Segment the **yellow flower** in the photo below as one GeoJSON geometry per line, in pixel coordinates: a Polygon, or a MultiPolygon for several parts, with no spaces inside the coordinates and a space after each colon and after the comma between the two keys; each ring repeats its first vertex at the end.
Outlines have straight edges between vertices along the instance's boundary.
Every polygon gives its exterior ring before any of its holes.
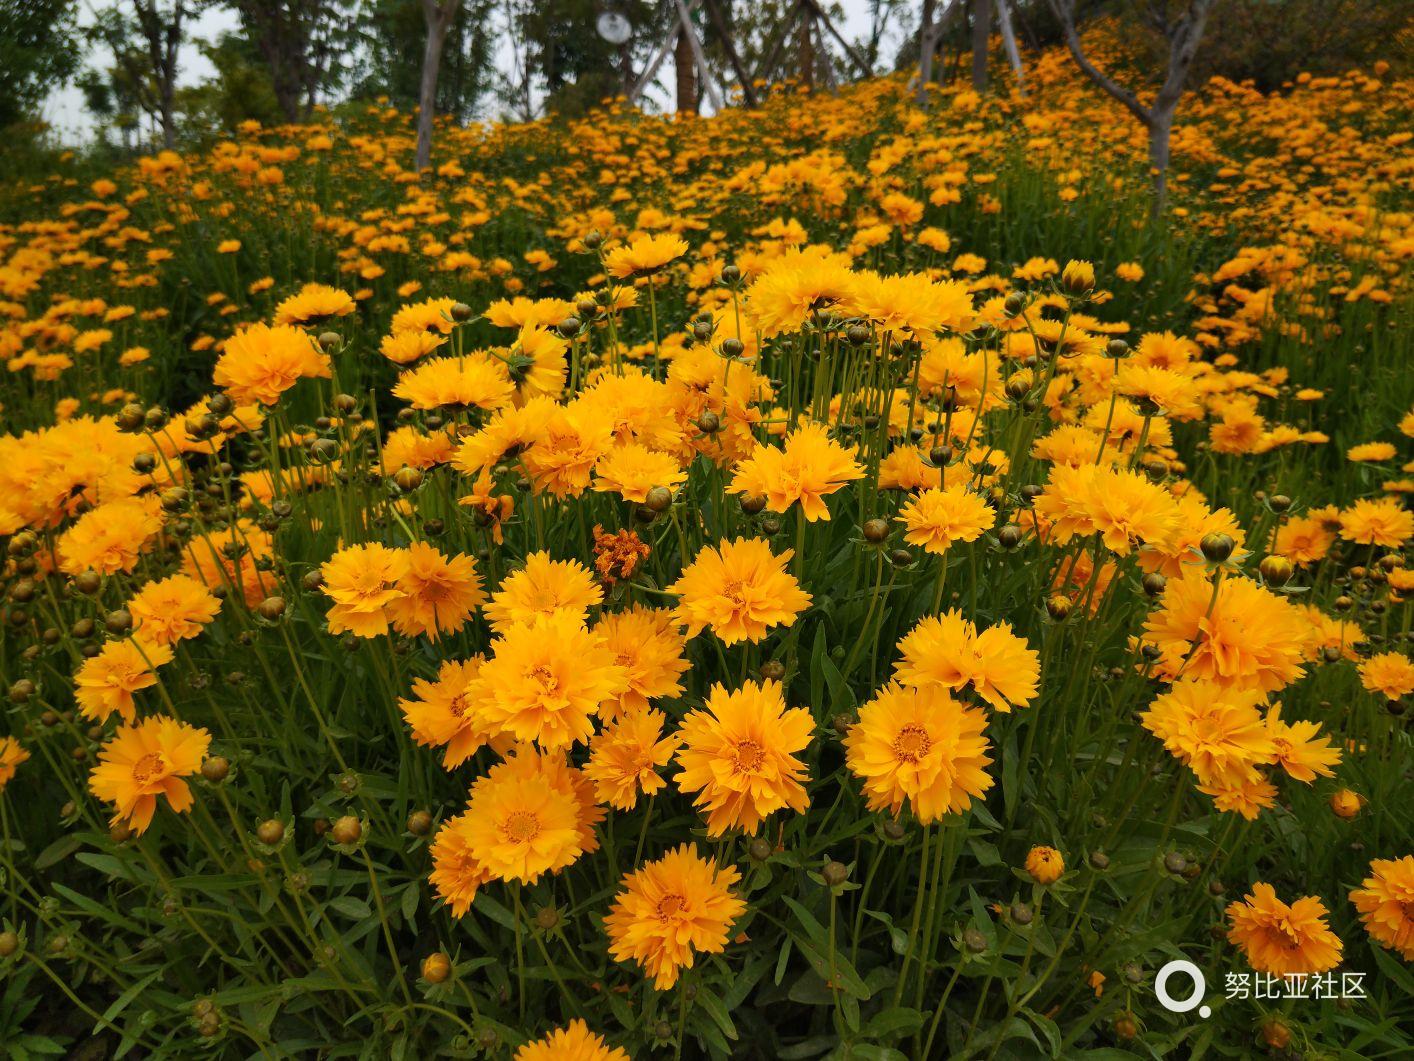
{"type": "Polygon", "coordinates": [[[387,612],[397,630],[404,635],[424,634],[435,642],[442,632],[452,633],[460,629],[486,598],[474,559],[461,554],[448,558],[426,542],[417,541],[405,550],[405,565],[393,587],[399,595],[387,603],[387,612]]]}
{"type": "Polygon", "coordinates": [[[759,642],[774,625],[790,625],[813,599],[785,569],[793,553],[789,550],[779,555],[772,554],[769,543],[762,539],[738,539],[734,542],[723,541],[718,547],[705,547],[668,590],[681,598],[676,617],[688,627],[688,637],[694,637],[708,626],[727,645],[743,641],[759,642]]]}
{"type": "Polygon", "coordinates": [[[1060,852],[1050,846],[1035,846],[1030,849],[1025,860],[1026,871],[1038,884],[1049,885],[1060,879],[1065,871],[1064,860],[1060,852]]]}
{"type": "Polygon", "coordinates": [[[863,781],[869,810],[888,809],[897,817],[906,799],[916,818],[926,825],[948,813],[960,813],[994,784],[985,769],[992,761],[986,754],[991,747],[985,735],[986,717],[980,709],[964,706],[939,686],[911,690],[892,682],[860,709],[858,719],[845,738],[846,766],[863,781]]]}
{"type": "Polygon", "coordinates": [[[228,339],[214,369],[213,382],[239,404],[275,404],[282,394],[303,378],[328,378],[332,375],[330,361],[307,333],[290,325],[269,326],[258,323],[236,332],[228,339]]]}
{"type": "Polygon", "coordinates": [[[562,756],[540,755],[527,750],[496,766],[471,786],[465,835],[470,853],[492,878],[532,883],[546,872],[557,873],[594,848],[585,834],[603,813],[591,814],[572,779],[566,774],[562,756]]]}
{"type": "Polygon", "coordinates": [[[135,635],[132,639],[108,641],[98,655],[85,661],[74,676],[75,698],[85,716],[103,722],[116,710],[125,721],[131,722],[137,717],[133,693],[157,684],[156,668],[171,661],[173,653],[169,646],[147,641],[135,635]]]}
{"type": "Polygon", "coordinates": [[[632,442],[615,446],[595,464],[593,489],[598,492],[615,492],[628,501],[641,503],[645,501],[650,490],[658,486],[673,491],[687,479],[687,474],[672,455],[652,450],[638,443],[632,442]]]}
{"type": "Polygon", "coordinates": [[[1363,687],[1372,692],[1377,692],[1391,700],[1397,700],[1414,691],[1414,662],[1399,652],[1385,652],[1370,657],[1359,664],[1359,673],[1363,687]]]}
{"type": "Polygon", "coordinates": [[[605,267],[610,276],[622,279],[638,274],[652,274],[688,252],[688,244],[679,237],[669,234],[642,236],[627,245],[615,248],[605,255],[605,267]]]}
{"type": "Polygon", "coordinates": [[[353,313],[356,307],[354,300],[344,291],[320,283],[307,283],[295,294],[286,298],[277,305],[274,320],[276,325],[311,325],[353,313]]]}
{"type": "Polygon", "coordinates": [[[221,608],[221,601],[209,591],[204,584],[184,574],[176,574],[162,580],[148,583],[128,602],[127,608],[133,619],[135,633],[154,644],[165,645],[195,637],[215,618],[221,608]]]}
{"type": "Polygon", "coordinates": [[[1204,785],[1237,785],[1254,777],[1258,766],[1272,762],[1278,749],[1258,707],[1265,698],[1259,690],[1232,689],[1209,681],[1183,680],[1155,700],[1141,719],[1143,726],[1160,739],[1171,754],[1190,767],[1204,785]]]}
{"type": "Polygon", "coordinates": [[[956,692],[970,687],[976,695],[1000,712],[1007,713],[1015,706],[1026,706],[1036,697],[1040,672],[1039,657],[1024,640],[1013,633],[1009,623],[1000,623],[980,631],[956,610],[920,621],[898,644],[903,657],[895,666],[895,678],[903,685],[919,689],[937,686],[956,692]]]}
{"type": "Polygon", "coordinates": [[[827,520],[831,517],[823,498],[842,489],[847,483],[864,477],[864,469],[854,458],[852,452],[829,438],[827,425],[807,422],[787,437],[783,449],[759,444],[749,457],[739,463],[732,481],[728,488],[728,493],[764,496],[770,511],[784,513],[795,503],[800,503],[802,514],[807,521],[827,520]]]}
{"type": "Polygon", "coordinates": [[[1399,548],[1414,535],[1414,514],[1401,507],[1397,501],[1390,499],[1356,501],[1351,508],[1341,513],[1339,519],[1341,537],[1358,544],[1375,545],[1391,548],[1399,548]]]}
{"type": "Polygon", "coordinates": [[[483,610],[494,631],[500,632],[517,623],[525,623],[538,617],[564,613],[584,622],[590,608],[602,603],[603,592],[587,569],[576,560],[553,561],[547,552],[540,551],[528,556],[523,567],[505,578],[489,604],[483,610]]]}
{"type": "Polygon", "coordinates": [[[616,721],[608,723],[590,742],[590,758],[584,768],[585,775],[593,782],[598,800],[620,810],[630,810],[637,804],[640,792],[651,797],[666,784],[657,771],[668,765],[682,740],[675,735],[661,736],[665,717],[661,712],[646,708],[624,711],[616,721]]]}
{"type": "Polygon", "coordinates": [[[91,509],[63,534],[58,543],[61,571],[76,575],[91,570],[107,575],[135,570],[147,545],[162,529],[161,512],[156,498],[146,496],[113,501],[91,509]]]}
{"type": "Polygon", "coordinates": [[[972,542],[995,524],[997,514],[976,493],[964,487],[955,486],[944,489],[929,489],[922,492],[902,508],[897,519],[906,525],[905,538],[910,544],[922,546],[929,553],[944,554],[955,541],[972,542]]]}
{"type": "Polygon", "coordinates": [[[0,737],[0,793],[14,777],[19,766],[30,758],[29,753],[22,747],[17,738],[10,736],[0,737]]]}
{"type": "Polygon", "coordinates": [[[514,743],[511,738],[489,732],[479,724],[473,709],[476,682],[484,659],[478,655],[466,661],[446,660],[441,664],[435,681],[414,680],[411,691],[418,699],[399,699],[399,706],[418,744],[432,747],[446,746],[443,764],[449,771],[464,762],[487,744],[503,756],[514,743]]]}
{"type": "Polygon", "coordinates": [[[651,700],[678,695],[684,690],[678,679],[689,669],[690,664],[684,656],[685,642],[669,611],[636,606],[628,610],[604,615],[593,630],[604,638],[605,645],[625,672],[626,686],[614,706],[614,714],[646,708],[651,700]]]}
{"type": "Polygon", "coordinates": [[[184,812],[192,806],[193,798],[186,782],[180,778],[196,773],[206,755],[211,737],[206,731],[166,717],[154,717],[133,725],[121,726],[99,753],[99,764],[90,775],[90,790],[99,798],[115,805],[113,824],[126,821],[138,835],[147,829],[155,812],[158,795],[165,795],[174,811],[184,812]]]}
{"type": "Polygon", "coordinates": [[[403,595],[395,586],[408,570],[408,558],[405,551],[391,549],[376,542],[343,548],[322,566],[323,591],[336,602],[328,614],[329,631],[335,634],[350,632],[359,637],[370,638],[387,634],[390,622],[389,607],[403,595]]]}
{"type": "Polygon", "coordinates": [[[491,644],[492,657],[482,666],[474,692],[476,718],[488,733],[508,732],[519,741],[534,741],[547,750],[587,742],[593,730],[591,719],[605,702],[619,697],[626,685],[625,671],[615,661],[602,636],[587,629],[573,614],[557,613],[510,626],[491,644]]]}
{"type": "Polygon", "coordinates": [[[1227,912],[1231,925],[1228,935],[1229,941],[1242,947],[1249,963],[1254,970],[1279,976],[1319,973],[1333,968],[1339,963],[1342,951],[1341,941],[1328,927],[1325,920],[1327,910],[1317,897],[1304,897],[1289,905],[1278,899],[1271,885],[1259,882],[1245,899],[1228,905],[1227,912]]]}
{"type": "Polygon", "coordinates": [[[480,886],[493,879],[491,874],[472,854],[470,837],[473,819],[470,811],[445,822],[436,834],[430,846],[433,869],[428,880],[439,896],[449,904],[454,918],[460,918],[467,912],[480,886]]]}
{"type": "Polygon", "coordinates": [[[684,744],[676,756],[680,771],[675,780],[681,792],[698,792],[694,805],[708,815],[708,834],[715,837],[735,826],[754,833],[766,816],[785,807],[803,813],[807,804],[804,783],[807,768],[794,754],[809,746],[814,720],[804,708],[786,709],[781,683],[769,680],[761,684],[749,681],[739,690],[730,692],[720,683],[712,686],[704,709],[688,713],[679,732],[684,744]]]}
{"type": "Polygon", "coordinates": [[[1414,962],[1414,854],[1399,859],[1375,860],[1370,863],[1370,876],[1364,880],[1361,887],[1353,890],[1350,896],[1371,938],[1385,947],[1397,951],[1406,962],[1414,962]]]}
{"type": "Polygon", "coordinates": [[[666,991],[676,983],[683,968],[693,968],[695,953],[718,954],[724,952],[732,924],[746,911],[746,903],[730,889],[741,879],[736,867],[717,865],[699,855],[691,845],[684,844],[626,876],[604,924],[610,939],[610,955],[617,960],[635,960],[653,980],[656,990],[666,991]]]}
{"type": "Polygon", "coordinates": [[[630,1056],[623,1048],[610,1047],[601,1036],[591,1032],[583,1020],[575,1019],[564,1029],[557,1029],[542,1039],[520,1046],[512,1061],[630,1061],[630,1056]]]}

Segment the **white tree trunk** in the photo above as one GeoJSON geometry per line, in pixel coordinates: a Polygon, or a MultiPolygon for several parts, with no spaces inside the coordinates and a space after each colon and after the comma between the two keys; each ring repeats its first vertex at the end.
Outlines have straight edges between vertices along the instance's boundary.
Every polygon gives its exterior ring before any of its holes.
{"type": "Polygon", "coordinates": [[[447,35],[461,0],[423,0],[423,10],[427,27],[427,40],[422,64],[415,163],[419,173],[430,166],[433,125],[435,117],[436,93],[440,64],[447,35]]]}

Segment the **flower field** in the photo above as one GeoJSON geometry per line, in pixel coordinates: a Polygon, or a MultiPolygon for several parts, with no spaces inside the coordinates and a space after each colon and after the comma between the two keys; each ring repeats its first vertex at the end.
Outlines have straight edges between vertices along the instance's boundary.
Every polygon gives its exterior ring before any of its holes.
{"type": "Polygon", "coordinates": [[[97,175],[66,161],[49,177],[0,188],[0,535],[5,538],[0,745],[0,1055],[42,1058],[98,1041],[107,1057],[648,1058],[1408,1057],[1414,1049],[1414,830],[1409,698],[1414,692],[1413,84],[1377,65],[1271,95],[1215,80],[1184,101],[1165,218],[1150,220],[1144,130],[1055,53],[1036,60],[1023,98],[938,86],[923,109],[901,77],[810,95],[779,88],[760,109],[669,121],[614,107],[583,120],[440,130],[432,172],[415,173],[410,116],[379,108],[333,114],[97,175]],[[1184,981],[1158,973],[1179,958],[1201,970],[1203,1011],[1184,981]]]}

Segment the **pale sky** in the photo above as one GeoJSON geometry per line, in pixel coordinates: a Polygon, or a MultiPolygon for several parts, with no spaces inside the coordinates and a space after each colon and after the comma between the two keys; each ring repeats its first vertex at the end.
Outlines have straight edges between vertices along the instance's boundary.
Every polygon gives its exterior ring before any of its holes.
{"type": "MultiPolygon", "coordinates": [[[[224,31],[237,28],[238,20],[234,10],[223,6],[208,9],[193,21],[180,55],[179,85],[194,85],[216,73],[211,64],[199,51],[197,42],[214,39],[224,31]]],[[[53,92],[43,106],[43,115],[64,143],[86,143],[93,136],[94,122],[85,107],[82,93],[71,83],[53,92]]],[[[870,0],[840,0],[845,14],[838,27],[847,40],[867,34],[870,26],[870,0]]],[[[509,70],[512,64],[510,45],[505,34],[499,34],[501,43],[497,61],[501,69],[509,70]]],[[[106,49],[96,47],[87,58],[87,65],[94,67],[105,65],[112,60],[106,49]]],[[[882,54],[891,56],[899,43],[896,33],[886,35],[882,54]]],[[[659,68],[658,84],[666,85],[671,75],[671,61],[659,68]]],[[[80,24],[92,23],[92,5],[86,3],[80,15],[80,24]]]]}

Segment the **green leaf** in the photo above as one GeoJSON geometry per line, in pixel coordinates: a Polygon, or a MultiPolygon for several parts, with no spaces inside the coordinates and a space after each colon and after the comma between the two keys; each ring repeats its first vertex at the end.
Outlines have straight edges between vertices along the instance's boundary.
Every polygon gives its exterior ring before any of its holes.
{"type": "Polygon", "coordinates": [[[892,1007],[876,1014],[864,1025],[863,1034],[866,1038],[878,1039],[911,1034],[921,1028],[925,1019],[924,1014],[915,1009],[903,1007],[892,1007]]]}
{"type": "Polygon", "coordinates": [[[372,911],[367,902],[351,896],[341,896],[328,902],[327,907],[349,918],[357,920],[363,920],[373,917],[372,911]]]}

